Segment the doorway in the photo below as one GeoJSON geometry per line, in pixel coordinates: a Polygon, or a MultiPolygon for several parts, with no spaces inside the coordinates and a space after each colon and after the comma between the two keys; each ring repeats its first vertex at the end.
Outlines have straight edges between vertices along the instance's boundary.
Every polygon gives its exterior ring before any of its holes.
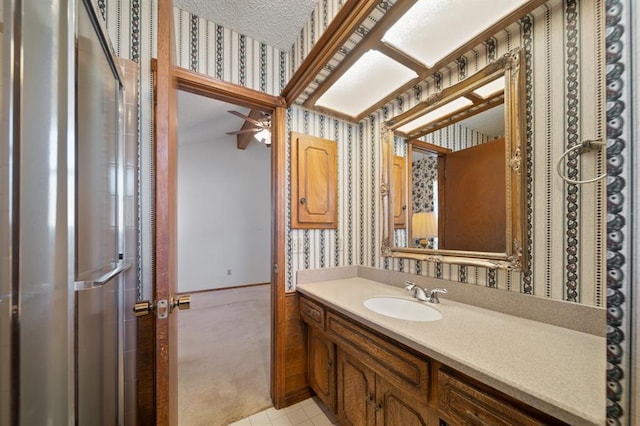
{"type": "Polygon", "coordinates": [[[253,132],[242,132],[251,136],[248,144],[239,149],[237,136],[227,134],[252,125],[240,116],[270,117],[242,106],[194,93],[178,91],[177,214],[177,292],[191,294],[191,309],[178,317],[178,405],[180,425],[225,425],[270,407],[270,343],[271,184],[271,151],[266,144],[253,138],[253,132]]]}

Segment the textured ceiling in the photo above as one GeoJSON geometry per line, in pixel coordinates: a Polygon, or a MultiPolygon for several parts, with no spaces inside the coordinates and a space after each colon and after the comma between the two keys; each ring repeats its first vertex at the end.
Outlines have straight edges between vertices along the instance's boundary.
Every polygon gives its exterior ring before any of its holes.
{"type": "Polygon", "coordinates": [[[281,50],[289,51],[304,24],[309,20],[312,12],[318,0],[174,0],[174,6],[207,19],[226,28],[233,30],[281,50]]]}

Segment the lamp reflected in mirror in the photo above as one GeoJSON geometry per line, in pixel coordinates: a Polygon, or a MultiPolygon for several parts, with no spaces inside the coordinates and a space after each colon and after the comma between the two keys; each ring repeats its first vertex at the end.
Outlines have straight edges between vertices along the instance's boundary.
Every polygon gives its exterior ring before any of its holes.
{"type": "Polygon", "coordinates": [[[412,225],[413,237],[417,242],[421,248],[437,249],[437,244],[438,230],[436,213],[432,212],[419,212],[412,215],[412,225]]]}

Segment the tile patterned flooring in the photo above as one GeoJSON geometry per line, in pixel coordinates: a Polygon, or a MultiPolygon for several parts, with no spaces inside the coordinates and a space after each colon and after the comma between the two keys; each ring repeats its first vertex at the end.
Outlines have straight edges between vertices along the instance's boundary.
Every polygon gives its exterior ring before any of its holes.
{"type": "Polygon", "coordinates": [[[278,410],[272,407],[268,409],[231,424],[228,426],[326,426],[337,425],[338,423],[334,416],[316,397],[308,399],[284,409],[278,410]]]}

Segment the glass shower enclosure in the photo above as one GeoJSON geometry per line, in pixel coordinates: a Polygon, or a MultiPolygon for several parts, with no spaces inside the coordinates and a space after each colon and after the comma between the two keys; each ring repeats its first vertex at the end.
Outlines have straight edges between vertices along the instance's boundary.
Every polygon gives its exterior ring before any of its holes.
{"type": "Polygon", "coordinates": [[[91,0],[40,0],[36,2],[0,0],[0,274],[0,425],[123,425],[122,294],[122,274],[128,267],[123,261],[123,78],[99,15],[91,0]]]}

